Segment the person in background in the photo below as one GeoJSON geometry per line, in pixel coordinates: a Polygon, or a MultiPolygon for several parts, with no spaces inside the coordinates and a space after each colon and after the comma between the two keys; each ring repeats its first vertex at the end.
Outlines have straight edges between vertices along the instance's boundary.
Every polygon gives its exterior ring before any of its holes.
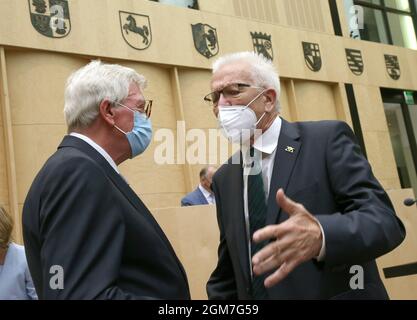
{"type": "Polygon", "coordinates": [[[13,228],[13,221],[4,208],[0,205],[0,300],[36,300],[37,296],[28,267],[25,254],[24,247],[11,241],[11,236],[13,228]]]}
{"type": "Polygon", "coordinates": [[[215,172],[216,172],[216,168],[212,166],[208,166],[203,168],[200,172],[199,177],[200,175],[200,183],[198,187],[193,191],[187,194],[181,201],[181,206],[187,206],[202,205],[215,204],[215,199],[212,189],[211,191],[212,178],[215,172]]]}

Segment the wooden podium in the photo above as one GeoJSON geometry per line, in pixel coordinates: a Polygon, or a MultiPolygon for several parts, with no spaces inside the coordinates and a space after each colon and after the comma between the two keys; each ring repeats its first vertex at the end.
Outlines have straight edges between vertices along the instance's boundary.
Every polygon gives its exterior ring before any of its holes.
{"type": "Polygon", "coordinates": [[[219,234],[216,215],[216,208],[212,205],[207,205],[203,206],[181,207],[176,208],[158,209],[152,212],[173,246],[187,273],[192,299],[207,299],[206,288],[206,284],[217,263],[217,249],[219,241],[219,234]]]}

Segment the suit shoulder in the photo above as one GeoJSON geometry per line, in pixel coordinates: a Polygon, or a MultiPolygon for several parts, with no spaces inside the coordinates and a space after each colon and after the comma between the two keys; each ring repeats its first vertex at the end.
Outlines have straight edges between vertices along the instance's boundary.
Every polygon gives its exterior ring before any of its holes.
{"type": "Polygon", "coordinates": [[[338,120],[321,120],[319,121],[308,121],[294,122],[294,124],[301,128],[304,128],[314,130],[326,130],[338,128],[350,128],[350,127],[346,122],[338,120]]]}
{"type": "Polygon", "coordinates": [[[77,149],[73,148],[58,149],[46,162],[41,171],[59,174],[66,174],[81,171],[87,174],[90,173],[99,172],[96,170],[100,170],[100,166],[84,153],[77,149]]]}
{"type": "Polygon", "coordinates": [[[68,148],[69,150],[65,150],[59,149],[47,160],[36,176],[29,191],[28,195],[31,194],[32,189],[36,190],[57,189],[74,180],[87,183],[90,181],[94,181],[99,184],[104,179],[105,175],[101,167],[85,154],[82,152],[74,148],[68,148]]]}
{"type": "Polygon", "coordinates": [[[314,135],[325,136],[336,133],[340,131],[345,132],[352,134],[353,132],[350,126],[346,122],[338,120],[324,120],[320,121],[313,121],[295,122],[294,125],[296,125],[300,131],[302,133],[310,135],[314,135]]]}
{"type": "Polygon", "coordinates": [[[193,195],[195,191],[192,191],[188,193],[181,199],[184,200],[189,200],[193,195]]]}

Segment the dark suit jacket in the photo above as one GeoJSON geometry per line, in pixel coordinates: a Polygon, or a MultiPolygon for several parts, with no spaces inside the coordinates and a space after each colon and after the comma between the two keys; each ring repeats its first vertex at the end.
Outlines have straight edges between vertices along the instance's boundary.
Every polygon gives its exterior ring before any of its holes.
{"type": "Polygon", "coordinates": [[[66,135],[55,154],[50,157],[36,177],[28,193],[23,210],[23,231],[26,254],[29,266],[39,298],[47,299],[190,299],[186,275],[182,266],[168,240],[147,208],[125,181],[95,149],[80,139],[66,135]],[[55,265],[61,266],[64,271],[64,290],[53,290],[50,286],[50,280],[56,273],[50,273],[50,268],[55,265]]]}
{"type": "MultiPolygon", "coordinates": [[[[267,224],[277,224],[287,219],[288,215],[280,209],[275,200],[277,190],[282,187],[287,195],[295,201],[304,205],[320,222],[324,230],[326,247],[326,254],[323,262],[318,262],[314,259],[301,264],[284,280],[267,291],[271,299],[383,299],[388,297],[380,278],[374,259],[392,250],[402,242],[405,236],[404,226],[396,216],[389,198],[373,175],[370,166],[361,151],[349,126],[343,122],[331,121],[288,123],[283,120],[274,163],[267,209],[267,224]],[[364,271],[364,290],[350,290],[350,279],[356,274],[349,274],[352,265],[361,265],[364,271]],[[293,153],[284,151],[288,146],[295,148],[293,153]]],[[[213,188],[216,197],[218,221],[220,230],[220,243],[218,251],[218,264],[211,276],[207,285],[208,297],[214,299],[251,299],[251,284],[247,243],[244,218],[243,195],[242,164],[235,164],[227,163],[218,170],[213,179],[213,188]]]]}
{"type": "Polygon", "coordinates": [[[198,187],[195,190],[187,194],[181,201],[181,206],[187,206],[202,205],[206,205],[209,203],[208,202],[204,195],[198,187]]]}

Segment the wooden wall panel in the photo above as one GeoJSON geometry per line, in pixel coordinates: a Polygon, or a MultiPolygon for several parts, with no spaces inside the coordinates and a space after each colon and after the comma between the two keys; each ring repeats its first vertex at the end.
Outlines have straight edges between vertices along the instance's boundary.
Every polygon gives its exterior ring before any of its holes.
{"type": "Polygon", "coordinates": [[[9,83],[10,99],[14,140],[14,146],[16,157],[16,169],[18,196],[18,203],[22,204],[32,181],[46,160],[56,149],[66,132],[66,127],[63,112],[64,101],[63,97],[65,83],[69,75],[88,61],[80,58],[43,52],[34,52],[10,50],[6,52],[9,83]]]}
{"type": "Polygon", "coordinates": [[[375,176],[378,178],[385,188],[392,189],[400,188],[400,184],[398,176],[390,137],[381,96],[379,87],[359,85],[354,85],[355,96],[366,148],[367,152],[368,158],[373,168],[375,176]]]}
{"type": "Polygon", "coordinates": [[[202,128],[206,129],[213,128],[217,128],[217,121],[212,111],[212,108],[203,100],[204,96],[210,92],[211,71],[187,69],[181,69],[179,73],[180,84],[184,109],[184,115],[187,128],[202,128]]]}
{"type": "Polygon", "coordinates": [[[290,81],[285,79],[281,79],[281,88],[280,99],[281,111],[280,115],[288,121],[293,121],[292,116],[291,104],[289,99],[288,86],[290,85],[290,81]]]}
{"type": "Polygon", "coordinates": [[[3,130],[3,126],[0,126],[0,204],[6,205],[9,202],[8,197],[8,193],[7,174],[7,169],[5,155],[5,146],[3,130]]]}
{"type": "MultiPolygon", "coordinates": [[[[0,99],[0,204],[6,205],[9,201],[8,200],[8,191],[7,178],[7,174],[6,157],[5,159],[6,152],[5,148],[6,146],[5,141],[3,119],[4,121],[2,114],[1,109],[2,111],[2,107],[1,105],[2,101],[0,99]]],[[[0,91],[2,90],[1,81],[1,76],[0,79],[0,91]]]]}
{"type": "Polygon", "coordinates": [[[335,102],[334,95],[331,84],[317,82],[301,81],[295,81],[295,90],[297,101],[297,121],[312,120],[326,120],[337,119],[336,105],[335,102]]]}
{"type": "Polygon", "coordinates": [[[206,284],[217,263],[217,249],[219,238],[215,207],[207,205],[205,206],[199,206],[180,208],[169,208],[158,210],[152,212],[166,234],[173,246],[186,271],[189,282],[192,299],[207,299],[206,288],[206,284]]]}

